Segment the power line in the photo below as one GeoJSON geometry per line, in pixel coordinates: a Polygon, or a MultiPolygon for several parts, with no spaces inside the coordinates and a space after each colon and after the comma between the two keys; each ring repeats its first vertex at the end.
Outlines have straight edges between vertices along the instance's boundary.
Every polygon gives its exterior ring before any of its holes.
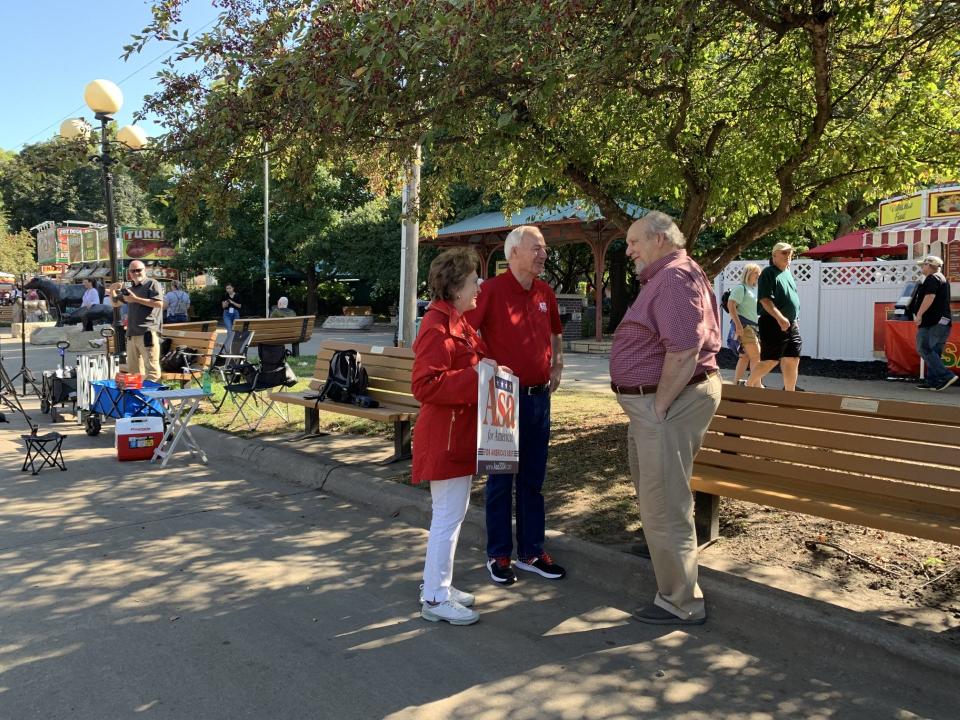
{"type": "MultiPolygon", "coordinates": [[[[62,122],[75,116],[76,113],[86,108],[85,102],[73,109],[66,115],[59,120],[35,133],[16,147],[21,148],[33,139],[53,128],[59,126],[62,122]]],[[[143,65],[120,80],[117,84],[119,86],[159,60],[176,51],[179,48],[175,45],[143,65]]],[[[218,18],[214,17],[198,29],[195,34],[199,33],[214,23],[218,18]]]]}

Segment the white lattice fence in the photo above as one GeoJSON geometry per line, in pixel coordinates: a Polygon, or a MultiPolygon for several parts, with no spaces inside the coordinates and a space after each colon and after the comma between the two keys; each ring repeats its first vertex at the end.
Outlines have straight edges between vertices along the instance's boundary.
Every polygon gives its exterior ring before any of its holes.
{"type": "MultiPolygon", "coordinates": [[[[799,325],[803,339],[803,354],[818,358],[863,361],[873,360],[874,303],[897,301],[905,285],[919,277],[918,265],[912,262],[823,263],[816,261],[800,260],[792,263],[791,268],[796,280],[801,304],[799,325]]],[[[729,265],[714,281],[718,299],[724,290],[739,283],[743,267],[748,261],[737,261],[729,265]]],[[[769,261],[753,261],[765,268],[769,261]]]]}

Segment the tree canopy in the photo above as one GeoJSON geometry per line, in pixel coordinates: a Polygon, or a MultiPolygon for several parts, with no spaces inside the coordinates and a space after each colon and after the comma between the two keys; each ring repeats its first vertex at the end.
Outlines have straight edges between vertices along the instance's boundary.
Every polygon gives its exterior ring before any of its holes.
{"type": "MultiPolygon", "coordinates": [[[[13,231],[27,229],[43,221],[80,220],[94,222],[106,222],[101,168],[89,160],[89,150],[81,143],[69,143],[58,138],[27,146],[17,153],[10,153],[0,164],[0,193],[9,214],[9,222],[13,231]]],[[[144,225],[153,224],[148,207],[149,199],[138,184],[138,177],[121,161],[125,158],[119,155],[120,162],[114,166],[114,188],[116,220],[118,225],[144,225]]]]}
{"type": "Polygon", "coordinates": [[[593,199],[607,217],[625,228],[630,220],[618,203],[651,196],[670,204],[708,270],[715,272],[763,235],[814,214],[841,210],[855,197],[868,207],[880,197],[955,174],[960,164],[960,82],[960,4],[946,0],[659,0],[648,3],[620,0],[445,0],[329,0],[325,2],[224,0],[218,24],[189,39],[171,29],[185,0],[154,0],[154,22],[132,40],[130,54],[157,40],[180,45],[161,74],[162,89],[145,103],[145,111],[159,115],[170,132],[157,146],[157,153],[183,168],[182,200],[211,199],[245,173],[268,141],[272,155],[292,172],[307,172],[323,159],[351,157],[379,188],[394,184],[415,143],[425,143],[436,170],[424,181],[421,215],[428,222],[442,216],[450,183],[459,180],[501,195],[508,207],[520,205],[532,189],[549,187],[548,200],[593,199]],[[707,229],[724,240],[709,248],[696,241],[707,229]],[[186,57],[201,61],[185,71],[177,63],[186,57]]]}

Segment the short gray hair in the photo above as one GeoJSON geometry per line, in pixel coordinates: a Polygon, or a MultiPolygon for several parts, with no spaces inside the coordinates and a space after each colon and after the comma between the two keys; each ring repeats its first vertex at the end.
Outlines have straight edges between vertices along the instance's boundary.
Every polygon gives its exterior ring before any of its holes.
{"type": "Polygon", "coordinates": [[[528,233],[541,236],[542,238],[542,233],[536,226],[530,225],[522,225],[513,229],[507,236],[504,243],[504,255],[506,260],[509,261],[514,248],[520,244],[524,235],[528,233]]]}
{"type": "Polygon", "coordinates": [[[686,240],[679,228],[672,218],[668,215],[659,211],[653,210],[644,215],[643,219],[647,221],[647,232],[652,235],[662,235],[672,244],[679,249],[685,248],[686,240]]]}

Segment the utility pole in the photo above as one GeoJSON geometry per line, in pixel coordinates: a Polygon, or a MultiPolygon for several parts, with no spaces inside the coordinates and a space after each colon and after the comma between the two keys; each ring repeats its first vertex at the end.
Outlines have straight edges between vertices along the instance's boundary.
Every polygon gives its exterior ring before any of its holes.
{"type": "Polygon", "coordinates": [[[403,209],[401,235],[401,270],[398,339],[400,347],[410,347],[413,343],[415,334],[418,260],[419,226],[419,194],[421,159],[421,148],[418,143],[414,148],[414,156],[412,161],[408,163],[406,170],[406,182],[403,192],[403,209]]]}
{"type": "Polygon", "coordinates": [[[265,310],[264,317],[269,317],[270,311],[270,264],[269,241],[269,151],[269,147],[266,142],[264,145],[264,261],[265,283],[265,310]]]}

